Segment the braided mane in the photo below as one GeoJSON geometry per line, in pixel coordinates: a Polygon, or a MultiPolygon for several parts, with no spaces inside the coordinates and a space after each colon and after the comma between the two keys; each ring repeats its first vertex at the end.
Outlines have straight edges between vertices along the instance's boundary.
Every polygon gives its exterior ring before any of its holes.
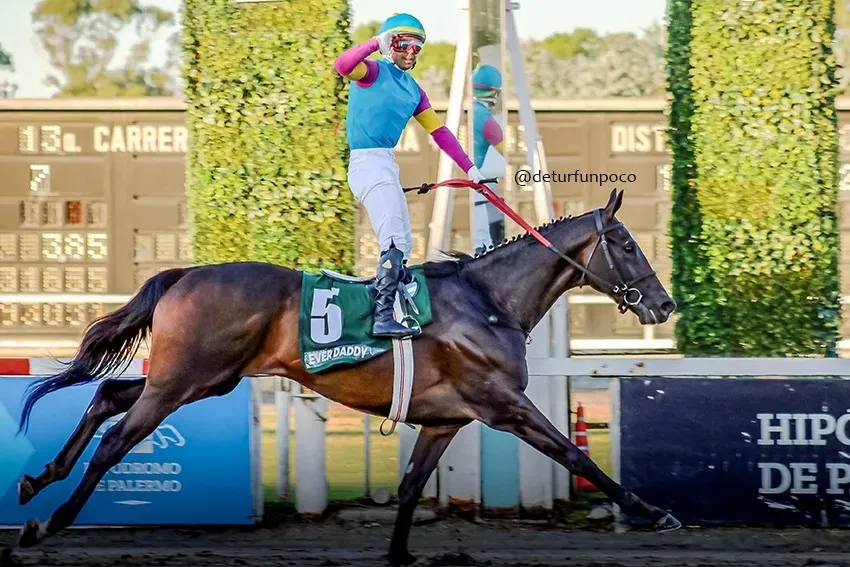
{"type": "MultiPolygon", "coordinates": [[[[497,244],[492,245],[482,252],[472,255],[461,251],[453,250],[447,252],[439,251],[444,259],[424,262],[422,267],[428,277],[439,277],[457,273],[470,263],[487,256],[516,242],[524,241],[533,236],[527,231],[519,235],[504,239],[497,244]]],[[[542,232],[574,218],[571,214],[570,216],[561,216],[560,218],[535,227],[538,232],[542,232]]]]}

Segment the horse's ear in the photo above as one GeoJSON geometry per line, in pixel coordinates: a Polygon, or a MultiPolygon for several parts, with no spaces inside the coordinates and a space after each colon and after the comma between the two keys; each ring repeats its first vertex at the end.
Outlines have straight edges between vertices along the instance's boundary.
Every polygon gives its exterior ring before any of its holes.
{"type": "Polygon", "coordinates": [[[610,219],[614,217],[614,216],[621,207],[623,195],[623,190],[618,193],[616,189],[613,189],[610,194],[608,202],[605,207],[604,210],[605,215],[610,219]]]}

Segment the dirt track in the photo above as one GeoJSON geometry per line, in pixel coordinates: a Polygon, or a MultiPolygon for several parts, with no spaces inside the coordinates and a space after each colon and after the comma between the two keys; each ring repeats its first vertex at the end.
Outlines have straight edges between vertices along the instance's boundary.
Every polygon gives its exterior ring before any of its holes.
{"type": "MultiPolygon", "coordinates": [[[[610,529],[570,529],[506,520],[488,520],[475,523],[455,518],[413,527],[410,551],[419,558],[415,566],[428,567],[463,565],[510,566],[661,567],[698,567],[768,565],[777,567],[850,565],[850,530],[762,530],[693,528],[662,534],[633,531],[617,533],[610,529]]],[[[235,565],[328,567],[357,566],[383,566],[391,525],[346,523],[330,519],[320,523],[303,523],[291,519],[266,527],[217,529],[156,529],[70,530],[43,542],[38,548],[14,551],[13,565],[132,567],[146,565],[182,567],[195,566],[222,567],[235,565]]],[[[0,531],[0,545],[12,544],[17,533],[0,531]]]]}

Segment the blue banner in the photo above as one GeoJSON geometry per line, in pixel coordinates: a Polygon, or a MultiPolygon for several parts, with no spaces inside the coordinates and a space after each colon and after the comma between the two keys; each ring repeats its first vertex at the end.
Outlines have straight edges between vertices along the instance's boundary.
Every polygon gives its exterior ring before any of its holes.
{"type": "MultiPolygon", "coordinates": [[[[155,432],[140,443],[104,476],[74,525],[252,524],[263,514],[257,505],[257,470],[260,465],[255,444],[259,442],[257,431],[253,431],[255,414],[251,380],[244,379],[234,391],[223,397],[206,399],[183,407],[165,419],[155,432]]],[[[110,419],[100,427],[67,479],[50,485],[23,507],[18,504],[17,482],[24,473],[36,477],[58,453],[73,432],[95,394],[97,384],[72,387],[49,394],[35,404],[28,433],[15,436],[25,387],[35,379],[31,377],[0,377],[0,525],[19,525],[31,518],[46,519],[76,488],[105,431],[119,420],[123,414],[110,419]]]]}
{"type": "Polygon", "coordinates": [[[629,378],[621,380],[621,457],[620,471],[622,484],[650,503],[671,511],[686,524],[850,525],[850,381],[827,379],[739,379],[629,378]]]}

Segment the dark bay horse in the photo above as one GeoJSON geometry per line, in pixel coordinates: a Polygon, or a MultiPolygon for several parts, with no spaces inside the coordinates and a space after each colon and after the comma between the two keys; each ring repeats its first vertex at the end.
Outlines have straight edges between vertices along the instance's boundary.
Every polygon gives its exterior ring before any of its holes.
{"type": "MultiPolygon", "coordinates": [[[[399,508],[387,559],[394,565],[409,564],[408,539],[413,513],[426,482],[458,430],[476,419],[497,430],[510,432],[577,475],[587,478],[626,513],[646,517],[662,532],[682,526],[669,512],[648,504],[607,476],[545,418],[524,393],[527,384],[526,347],[528,335],[559,297],[571,288],[586,284],[616,300],[622,312],[631,311],[644,325],[665,323],[676,306],[628,230],[614,217],[622,202],[622,192],[612,191],[607,206],[574,218],[561,218],[537,229],[554,246],[551,250],[524,233],[477,257],[455,254],[449,260],[423,263],[431,298],[433,319],[413,341],[416,371],[407,422],[421,426],[409,466],[399,486],[399,508]]],[[[283,375],[326,397],[361,412],[387,417],[392,401],[393,361],[390,352],[353,366],[317,374],[306,373],[300,359],[298,333],[302,272],[271,264],[243,262],[166,270],[148,280],[131,301],[90,325],[76,355],[63,372],[37,383],[26,399],[20,425],[25,430],[34,403],[42,396],[62,388],[102,379],[128,363],[146,335],[150,332],[150,366],[147,378],[103,380],[86,412],[64,448],[37,478],[25,474],[19,482],[19,499],[25,505],[49,484],[66,478],[100,425],[113,416],[126,411],[122,419],[105,433],[75,492],[45,521],[30,520],[23,526],[17,544],[25,548],[71,525],[105,473],[179,407],[202,399],[230,393],[245,375],[283,375]]]]}

